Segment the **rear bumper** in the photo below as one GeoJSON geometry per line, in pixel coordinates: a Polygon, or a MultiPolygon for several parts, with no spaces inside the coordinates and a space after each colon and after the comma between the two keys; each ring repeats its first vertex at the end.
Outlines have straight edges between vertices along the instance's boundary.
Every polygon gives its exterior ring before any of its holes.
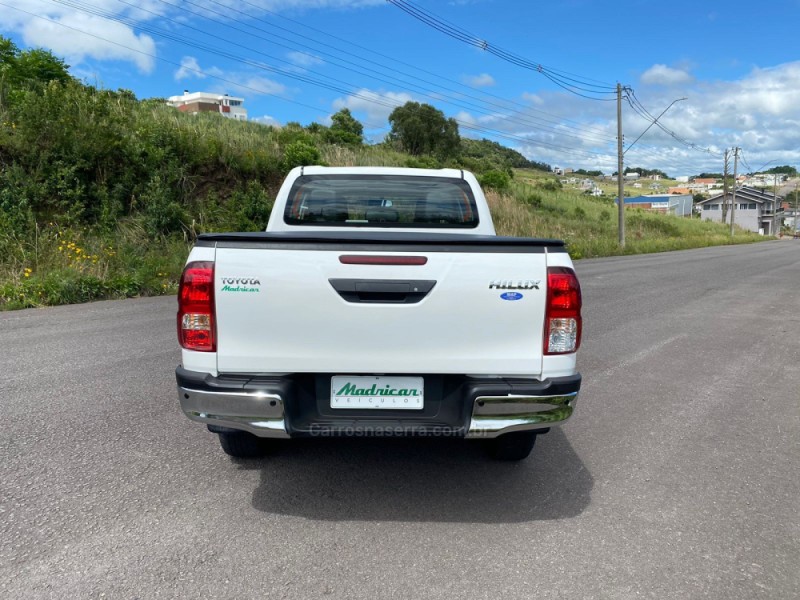
{"type": "Polygon", "coordinates": [[[448,436],[474,438],[489,438],[516,431],[545,430],[568,419],[572,414],[581,384],[581,375],[542,380],[506,379],[477,379],[462,377],[425,375],[426,408],[419,413],[411,414],[407,411],[359,411],[331,409],[324,390],[329,390],[330,375],[302,375],[281,377],[231,376],[215,377],[177,367],[176,374],[179,398],[182,410],[190,419],[207,424],[212,431],[243,430],[265,438],[282,438],[310,436],[448,436]]]}

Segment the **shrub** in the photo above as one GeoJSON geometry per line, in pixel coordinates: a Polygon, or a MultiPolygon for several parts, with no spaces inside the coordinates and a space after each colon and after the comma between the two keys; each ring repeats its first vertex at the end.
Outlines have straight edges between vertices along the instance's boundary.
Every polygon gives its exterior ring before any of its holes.
{"type": "Polygon", "coordinates": [[[424,156],[409,157],[405,162],[405,166],[411,168],[436,169],[440,168],[441,166],[440,162],[433,156],[423,155],[424,156]]]}
{"type": "Polygon", "coordinates": [[[182,230],[187,219],[186,213],[181,205],[176,202],[170,188],[158,176],[154,176],[148,183],[147,187],[141,198],[145,208],[145,221],[147,232],[153,237],[160,235],[165,235],[182,230]]]}
{"type": "Polygon", "coordinates": [[[520,200],[525,204],[529,206],[534,208],[538,208],[542,206],[542,198],[539,194],[535,193],[531,193],[521,197],[520,200]]]}
{"type": "Polygon", "coordinates": [[[284,151],[284,166],[287,171],[295,167],[300,166],[314,165],[320,163],[320,153],[316,146],[304,141],[298,141],[289,144],[284,151]]]}
{"type": "Polygon", "coordinates": [[[232,231],[257,231],[264,230],[269,219],[273,203],[272,199],[261,185],[257,182],[251,181],[243,188],[236,189],[223,208],[223,215],[218,224],[218,229],[232,231]]]}
{"type": "Polygon", "coordinates": [[[510,178],[506,172],[497,170],[490,170],[480,176],[479,181],[482,187],[499,191],[507,191],[510,185],[510,178]]]}
{"type": "Polygon", "coordinates": [[[561,190],[563,186],[558,179],[547,179],[538,181],[538,187],[544,190],[553,192],[561,190]]]}

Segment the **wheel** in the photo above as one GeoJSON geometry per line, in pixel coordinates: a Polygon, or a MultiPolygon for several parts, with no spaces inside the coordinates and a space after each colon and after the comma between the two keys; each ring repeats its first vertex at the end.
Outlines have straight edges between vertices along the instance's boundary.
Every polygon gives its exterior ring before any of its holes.
{"type": "Polygon", "coordinates": [[[239,431],[234,432],[218,433],[220,444],[224,452],[232,457],[239,458],[255,458],[262,457],[274,451],[276,447],[274,440],[260,438],[247,432],[239,431]]]}
{"type": "Polygon", "coordinates": [[[532,432],[524,431],[505,434],[493,439],[487,441],[486,449],[490,457],[497,460],[514,461],[523,460],[529,456],[534,447],[537,435],[537,432],[532,432]]]}

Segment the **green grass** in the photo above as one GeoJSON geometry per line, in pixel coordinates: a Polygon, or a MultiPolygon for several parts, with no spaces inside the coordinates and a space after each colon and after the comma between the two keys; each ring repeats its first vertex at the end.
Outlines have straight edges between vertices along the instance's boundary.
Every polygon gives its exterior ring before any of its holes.
{"type": "Polygon", "coordinates": [[[503,195],[492,192],[487,194],[498,234],[565,239],[572,259],[669,251],[735,243],[750,243],[770,239],[738,228],[732,239],[727,226],[697,219],[658,214],[637,209],[626,209],[626,244],[624,250],[618,246],[617,207],[611,198],[596,198],[571,190],[547,190],[553,178],[542,176],[535,178],[529,172],[527,178],[517,177],[509,192],[503,195]]]}
{"type": "Polygon", "coordinates": [[[34,240],[9,240],[0,233],[0,245],[18,244],[14,257],[0,262],[0,309],[15,309],[84,302],[94,300],[170,294],[176,293],[179,277],[191,244],[181,239],[164,237],[154,240],[147,235],[140,219],[125,219],[113,234],[105,234],[73,228],[67,229],[52,223],[38,229],[34,240]]]}

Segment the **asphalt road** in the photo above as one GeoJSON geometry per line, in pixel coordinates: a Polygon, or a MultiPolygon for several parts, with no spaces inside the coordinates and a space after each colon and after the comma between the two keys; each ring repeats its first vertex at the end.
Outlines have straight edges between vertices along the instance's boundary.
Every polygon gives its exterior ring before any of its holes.
{"type": "Polygon", "coordinates": [[[460,440],[313,440],[297,442],[267,460],[232,462],[219,448],[215,437],[179,413],[173,371],[178,359],[174,329],[175,297],[98,303],[0,314],[0,597],[5,598],[578,598],[799,598],[800,589],[800,241],[578,262],[585,297],[585,334],[579,363],[585,382],[575,417],[561,429],[540,438],[532,458],[518,465],[492,462],[475,446],[460,440]]]}

